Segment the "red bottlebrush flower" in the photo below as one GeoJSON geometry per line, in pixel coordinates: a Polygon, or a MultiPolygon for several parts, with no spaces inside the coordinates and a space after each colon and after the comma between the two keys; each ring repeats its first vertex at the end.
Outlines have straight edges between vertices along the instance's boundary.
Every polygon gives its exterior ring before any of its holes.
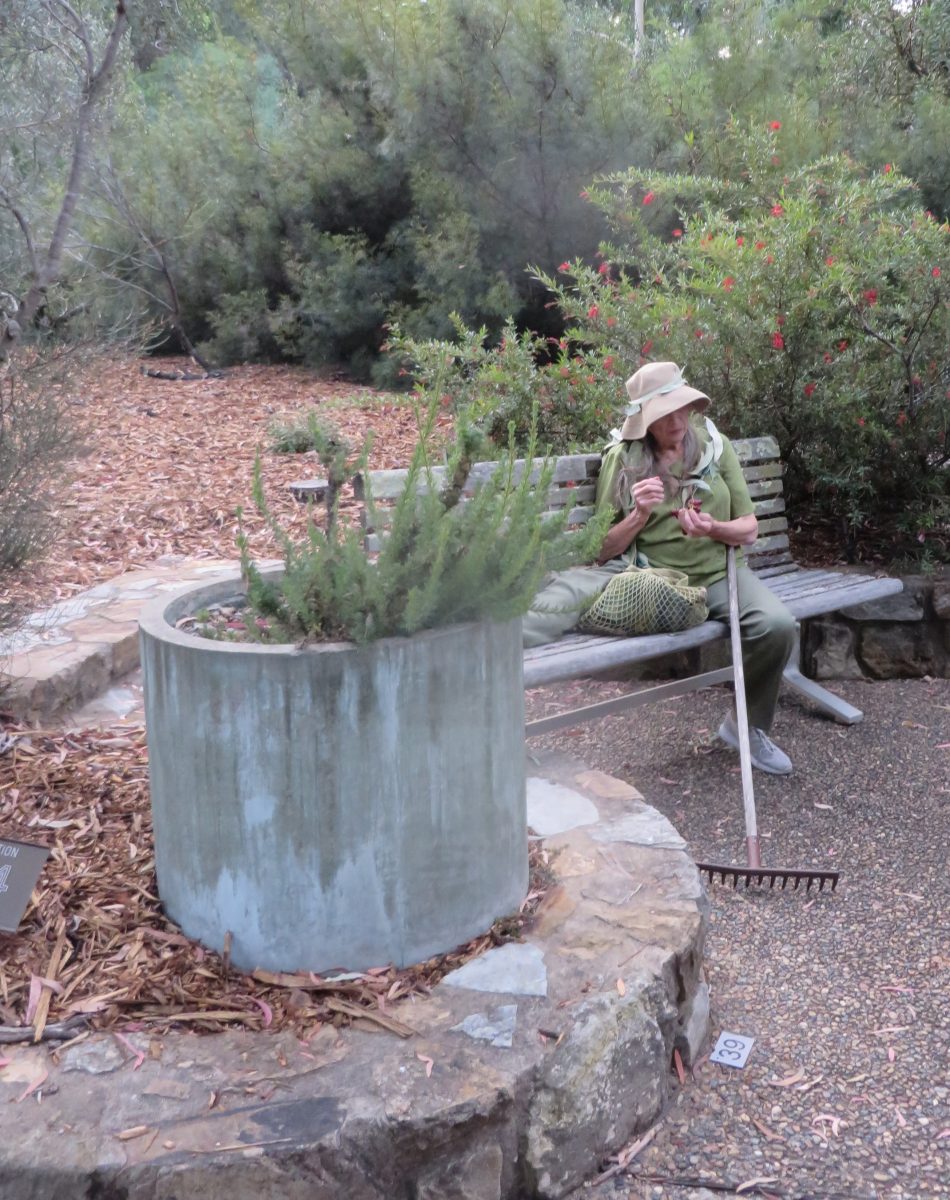
{"type": "Polygon", "coordinates": [[[858,419],[857,417],[857,422],[858,426],[863,427],[865,426],[865,419],[861,417],[859,417],[858,419]]]}
{"type": "Polygon", "coordinates": [[[604,359],[603,365],[605,369],[608,373],[612,373],[614,364],[614,356],[610,355],[604,359]]]}
{"type": "Polygon", "coordinates": [[[767,264],[771,264],[774,263],[774,259],[773,255],[770,254],[766,256],[766,260],[767,264]]]}
{"type": "Polygon", "coordinates": [[[835,260],[834,256],[828,255],[825,260],[825,265],[830,266],[834,265],[835,260]]]}
{"type": "Polygon", "coordinates": [[[683,230],[677,227],[672,230],[672,238],[681,238],[683,235],[683,230]]]}
{"type": "Polygon", "coordinates": [[[766,245],[763,241],[757,241],[754,248],[757,250],[761,250],[765,249],[766,245]]]}
{"type": "Polygon", "coordinates": [[[941,269],[938,267],[934,267],[931,272],[932,277],[937,278],[941,277],[941,269]]]}
{"type": "Polygon", "coordinates": [[[694,333],[695,338],[701,340],[704,336],[704,332],[698,328],[694,333]]]}
{"type": "Polygon", "coordinates": [[[777,131],[781,129],[781,122],[777,120],[772,120],[769,125],[769,128],[774,131],[777,131]]]}
{"type": "Polygon", "coordinates": [[[603,276],[609,274],[610,270],[610,266],[608,262],[604,262],[599,265],[598,270],[598,274],[603,276]]]}
{"type": "Polygon", "coordinates": [[[643,205],[647,205],[652,204],[655,199],[655,194],[652,190],[647,192],[644,196],[642,201],[643,205]]]}
{"type": "Polygon", "coordinates": [[[892,164],[886,163],[883,169],[883,173],[887,174],[891,173],[893,169],[892,164]]]}
{"type": "Polygon", "coordinates": [[[641,356],[646,356],[651,352],[653,347],[653,342],[651,338],[645,342],[641,349],[641,356]]]}
{"type": "Polygon", "coordinates": [[[735,281],[733,277],[726,277],[723,281],[721,286],[726,290],[731,291],[735,284],[735,281]]]}
{"type": "Polygon", "coordinates": [[[783,216],[784,210],[783,206],[779,202],[772,207],[771,211],[771,215],[775,217],[783,216]]]}
{"type": "Polygon", "coordinates": [[[736,239],[736,244],[740,247],[744,245],[744,237],[739,235],[736,239]]]}
{"type": "Polygon", "coordinates": [[[907,421],[907,416],[906,412],[902,411],[898,414],[896,419],[896,423],[899,428],[904,426],[907,421]]]}
{"type": "Polygon", "coordinates": [[[872,288],[864,291],[863,296],[869,305],[875,305],[877,303],[878,295],[877,290],[872,288]]]}
{"type": "Polygon", "coordinates": [[[570,373],[570,369],[566,366],[562,366],[560,369],[561,376],[565,378],[569,377],[570,373]]]}
{"type": "Polygon", "coordinates": [[[839,341],[837,345],[839,352],[844,352],[848,347],[849,343],[847,339],[839,341]]]}
{"type": "Polygon", "coordinates": [[[592,384],[596,383],[594,375],[586,375],[586,381],[588,384],[592,384]]]}
{"type": "Polygon", "coordinates": [[[565,273],[570,271],[571,267],[569,263],[565,261],[560,264],[558,268],[559,272],[563,272],[565,273]]]}
{"type": "Polygon", "coordinates": [[[612,327],[616,325],[616,318],[612,316],[607,318],[607,322],[608,327],[612,327]]]}
{"type": "Polygon", "coordinates": [[[780,350],[784,349],[784,339],[781,333],[775,332],[772,336],[771,342],[773,349],[780,350]]]}
{"type": "Polygon", "coordinates": [[[588,309],[587,314],[588,318],[594,319],[598,316],[599,310],[598,305],[593,305],[588,309]]]}
{"type": "Polygon", "coordinates": [[[823,355],[823,362],[829,363],[833,361],[833,357],[830,352],[826,351],[823,355]]]}
{"type": "Polygon", "coordinates": [[[585,199],[585,200],[589,198],[589,192],[586,190],[579,192],[580,198],[585,199]]]}
{"type": "Polygon", "coordinates": [[[804,392],[805,396],[810,398],[814,393],[816,389],[817,384],[810,382],[804,386],[804,392]]]}
{"type": "Polygon", "coordinates": [[[774,154],[771,158],[771,164],[777,166],[780,162],[780,157],[774,154]]]}

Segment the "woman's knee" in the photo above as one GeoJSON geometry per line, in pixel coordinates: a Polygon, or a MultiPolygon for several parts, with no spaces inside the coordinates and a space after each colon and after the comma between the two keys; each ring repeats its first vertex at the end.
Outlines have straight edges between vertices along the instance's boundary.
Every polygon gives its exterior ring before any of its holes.
{"type": "Polygon", "coordinates": [[[743,640],[753,645],[763,643],[790,651],[796,638],[797,624],[791,613],[784,606],[770,605],[766,607],[750,609],[744,615],[742,634],[743,640]]]}

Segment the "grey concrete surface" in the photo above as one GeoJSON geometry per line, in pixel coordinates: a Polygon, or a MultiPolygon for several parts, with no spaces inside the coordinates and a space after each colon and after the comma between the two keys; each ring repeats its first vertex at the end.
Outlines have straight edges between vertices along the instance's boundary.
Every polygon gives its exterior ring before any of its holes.
{"type": "Polygon", "coordinates": [[[267,646],[199,638],[175,629],[177,620],[241,592],[240,576],[234,575],[152,602],[142,611],[140,630],[158,889],[166,910],[185,933],[220,952],[230,937],[231,961],[240,969],[304,970],[365,969],[384,963],[411,965],[466,942],[521,905],[528,883],[520,622],[469,624],[355,646],[348,643],[267,646]]]}

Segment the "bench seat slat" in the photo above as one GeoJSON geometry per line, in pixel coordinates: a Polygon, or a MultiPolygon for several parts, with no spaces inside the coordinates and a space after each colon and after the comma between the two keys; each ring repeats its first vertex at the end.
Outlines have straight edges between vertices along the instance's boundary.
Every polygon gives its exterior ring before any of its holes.
{"type": "Polygon", "coordinates": [[[876,577],[863,574],[816,570],[801,570],[793,577],[782,577],[769,583],[770,587],[783,598],[794,597],[821,591],[823,588],[841,586],[842,582],[851,581],[856,584],[865,582],[876,577]]]}
{"type": "Polygon", "coordinates": [[[801,567],[788,556],[786,561],[776,564],[763,565],[760,561],[754,564],[754,568],[757,575],[764,580],[801,573],[801,567]]]}
{"type": "Polygon", "coordinates": [[[860,584],[845,583],[824,589],[820,592],[794,598],[787,602],[789,608],[797,620],[803,620],[857,604],[897,594],[903,590],[903,583],[898,579],[871,578],[860,584]]]}
{"type": "Polygon", "coordinates": [[[725,638],[729,632],[721,622],[708,621],[690,630],[675,634],[645,636],[634,638],[600,637],[565,637],[557,642],[526,651],[524,658],[525,687],[535,687],[654,658],[665,654],[706,644],[725,638]]]}

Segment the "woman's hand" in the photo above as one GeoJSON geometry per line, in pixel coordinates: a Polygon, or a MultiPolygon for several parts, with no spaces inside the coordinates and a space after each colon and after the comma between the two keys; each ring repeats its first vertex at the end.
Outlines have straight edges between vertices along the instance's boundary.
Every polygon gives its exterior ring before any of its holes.
{"type": "Polygon", "coordinates": [[[648,515],[663,502],[665,495],[663,482],[659,476],[654,476],[639,481],[633,485],[631,492],[636,507],[648,515]]]}
{"type": "Polygon", "coordinates": [[[719,524],[710,515],[684,505],[675,512],[678,523],[686,536],[691,537],[706,537],[713,538],[715,534],[715,527],[719,524]]]}
{"type": "Polygon", "coordinates": [[[689,537],[708,537],[727,545],[746,546],[754,544],[758,535],[758,524],[755,515],[751,514],[728,521],[718,521],[702,511],[683,506],[676,513],[676,518],[685,535],[689,537]]]}

